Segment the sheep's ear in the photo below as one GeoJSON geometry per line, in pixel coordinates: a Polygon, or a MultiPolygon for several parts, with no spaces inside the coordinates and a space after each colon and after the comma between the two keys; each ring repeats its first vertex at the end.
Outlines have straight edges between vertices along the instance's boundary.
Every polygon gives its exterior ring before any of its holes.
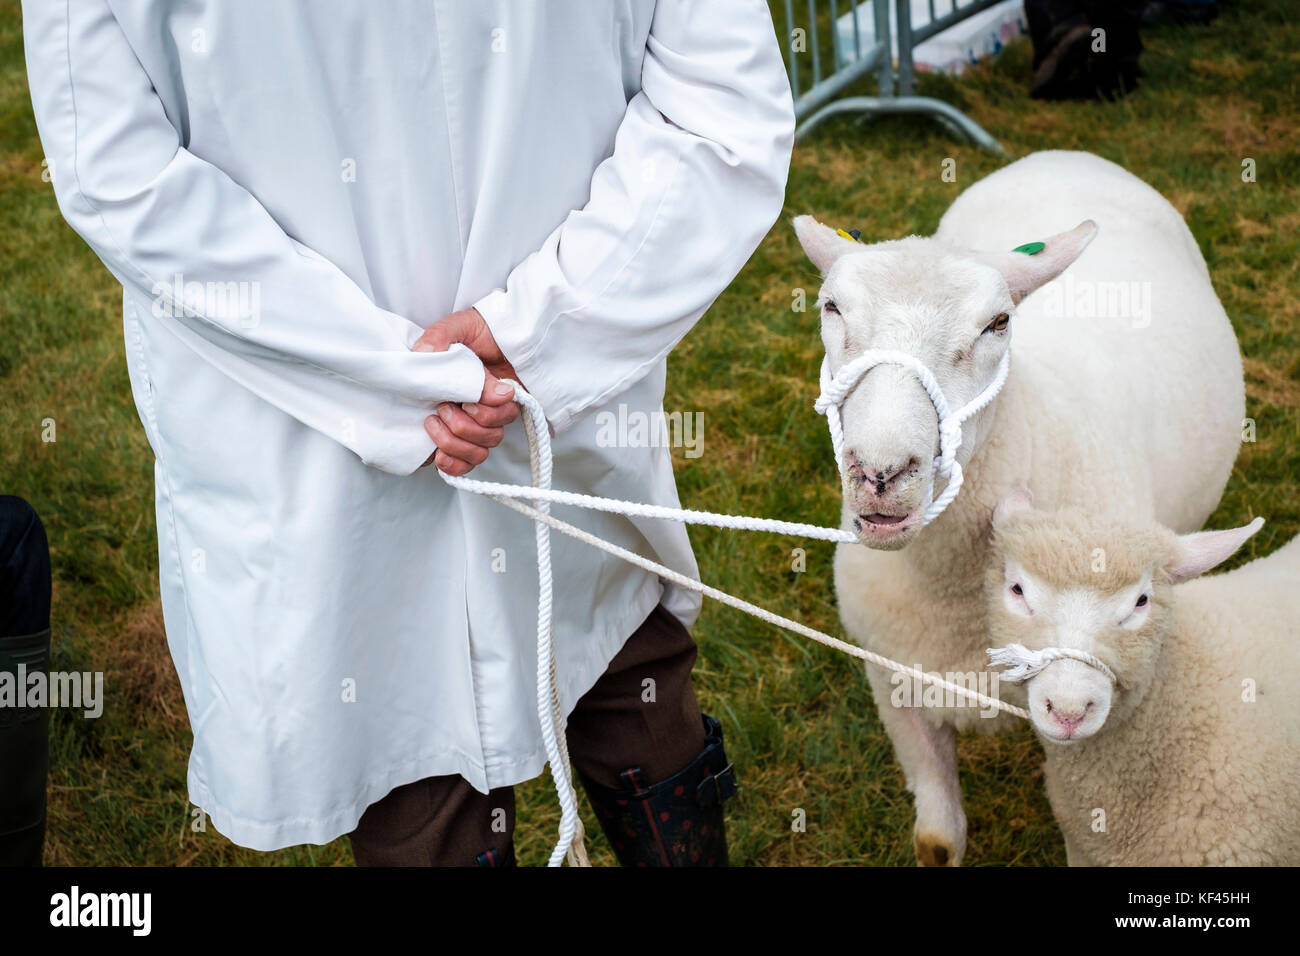
{"type": "Polygon", "coordinates": [[[1165,567],[1174,584],[1200,575],[1221,563],[1233,554],[1264,525],[1264,518],[1258,517],[1249,524],[1239,528],[1217,531],[1206,531],[1178,536],[1172,556],[1165,567]]]}
{"type": "Polygon", "coordinates": [[[1031,293],[1058,276],[1077,259],[1098,232],[1098,225],[1092,220],[1086,220],[1072,230],[1055,235],[1040,242],[1029,242],[1013,251],[1001,253],[983,253],[978,256],[980,260],[998,269],[1005,279],[1014,304],[1018,304],[1031,293]]]}
{"type": "Polygon", "coordinates": [[[794,218],[793,225],[799,241],[806,255],[824,276],[839,257],[849,252],[860,250],[863,246],[854,240],[841,237],[836,230],[817,221],[810,215],[802,215],[794,218]]]}
{"type": "Polygon", "coordinates": [[[1026,486],[1022,484],[1012,489],[997,505],[993,513],[992,523],[995,528],[999,526],[1014,514],[1023,512],[1032,508],[1033,500],[1032,494],[1026,486]]]}

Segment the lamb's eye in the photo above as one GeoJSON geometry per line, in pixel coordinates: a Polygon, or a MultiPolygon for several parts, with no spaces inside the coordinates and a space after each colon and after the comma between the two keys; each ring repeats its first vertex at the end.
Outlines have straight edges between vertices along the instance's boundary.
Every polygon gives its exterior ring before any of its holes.
{"type": "Polygon", "coordinates": [[[1001,313],[996,316],[983,331],[985,333],[1004,331],[1009,325],[1010,317],[1008,313],[1001,313]]]}
{"type": "Polygon", "coordinates": [[[1018,596],[1023,596],[1023,589],[1019,583],[1013,583],[1010,589],[1012,593],[1018,596]]]}
{"type": "Polygon", "coordinates": [[[827,300],[823,305],[823,311],[831,314],[838,315],[840,314],[840,310],[833,300],[827,300]]]}
{"type": "Polygon", "coordinates": [[[1141,608],[1146,606],[1149,602],[1149,598],[1147,594],[1142,594],[1138,599],[1135,605],[1136,608],[1141,608]]]}

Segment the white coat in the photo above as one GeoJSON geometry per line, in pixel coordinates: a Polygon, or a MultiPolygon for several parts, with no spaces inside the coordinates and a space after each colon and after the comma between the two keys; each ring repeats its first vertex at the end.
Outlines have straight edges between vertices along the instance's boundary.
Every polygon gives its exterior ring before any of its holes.
{"type": "MultiPolygon", "coordinates": [[[[438,402],[477,400],[484,371],[463,345],[435,355],[408,350],[426,325],[475,304],[555,430],[555,487],[676,506],[669,450],[598,444],[598,412],[661,410],[667,354],[738,271],[780,212],[794,125],[790,92],[764,0],[603,0],[599,3],[423,0],[247,3],[151,0],[23,0],[26,57],[36,119],[61,212],[124,286],[124,335],[133,394],[154,455],[163,613],[194,736],[188,774],[189,797],[229,839],[257,850],[328,841],[354,828],[363,810],[396,786],[432,775],[460,774],[481,792],[537,776],[545,765],[535,706],[536,567],[531,523],[493,501],[452,491],[424,462],[435,449],[421,422],[438,402]]],[[[690,625],[697,600],[580,543],[556,535],[556,641],[560,696],[567,712],[659,600],[690,625]]],[[[559,509],[557,515],[692,575],[696,566],[682,525],[559,509]]],[[[527,483],[526,441],[517,423],[474,477],[527,483]]]]}

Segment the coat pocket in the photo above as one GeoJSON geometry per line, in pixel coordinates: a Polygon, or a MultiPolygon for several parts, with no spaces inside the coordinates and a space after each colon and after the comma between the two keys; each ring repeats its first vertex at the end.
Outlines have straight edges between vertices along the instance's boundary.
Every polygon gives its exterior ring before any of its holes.
{"type": "Polygon", "coordinates": [[[123,304],[123,331],[128,373],[134,401],[149,444],[156,458],[161,459],[163,455],[159,438],[154,402],[154,389],[147,362],[142,329],[137,304],[124,289],[123,304]]]}

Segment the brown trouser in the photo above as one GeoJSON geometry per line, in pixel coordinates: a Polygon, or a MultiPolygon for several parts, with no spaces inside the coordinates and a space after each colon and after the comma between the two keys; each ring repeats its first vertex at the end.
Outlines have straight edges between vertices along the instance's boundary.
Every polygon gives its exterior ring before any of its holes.
{"type": "MultiPolygon", "coordinates": [[[[632,766],[640,766],[648,786],[668,778],[691,762],[705,747],[703,723],[689,675],[698,650],[686,627],[659,605],[626,642],[597,683],[580,699],[568,720],[566,733],[572,765],[594,782],[617,790],[626,786],[618,774],[632,766]],[[653,681],[653,701],[645,701],[647,677],[653,681]]],[[[349,834],[358,866],[473,866],[479,855],[490,849],[502,854],[510,844],[515,822],[514,788],[502,787],[483,795],[459,776],[438,776],[397,787],[365,811],[356,830],[349,834]]]]}

